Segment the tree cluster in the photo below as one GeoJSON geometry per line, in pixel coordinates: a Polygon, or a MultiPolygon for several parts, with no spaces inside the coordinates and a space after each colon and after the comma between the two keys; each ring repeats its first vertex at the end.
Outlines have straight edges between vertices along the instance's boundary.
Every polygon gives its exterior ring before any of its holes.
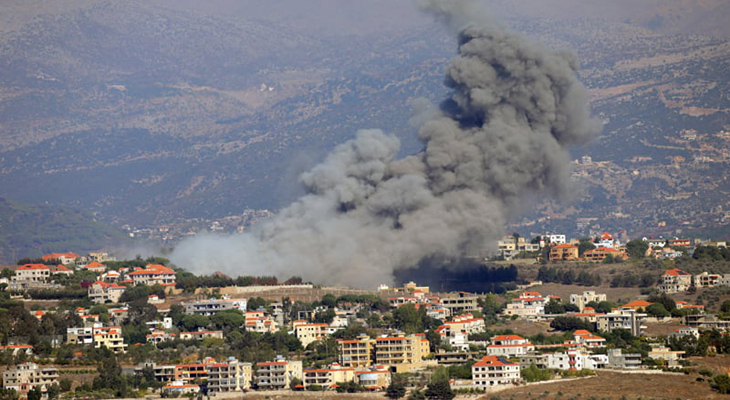
{"type": "Polygon", "coordinates": [[[601,276],[597,273],[592,274],[586,271],[580,271],[577,275],[572,268],[561,268],[542,266],[538,271],[537,279],[545,283],[559,283],[568,285],[573,284],[584,286],[599,286],[601,283],[601,276]]]}

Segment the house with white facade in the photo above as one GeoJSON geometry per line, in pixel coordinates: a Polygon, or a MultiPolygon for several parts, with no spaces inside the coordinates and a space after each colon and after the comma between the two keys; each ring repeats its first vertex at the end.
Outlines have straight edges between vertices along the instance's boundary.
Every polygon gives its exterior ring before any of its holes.
{"type": "Polygon", "coordinates": [[[526,339],[517,335],[498,335],[491,339],[492,344],[487,347],[487,354],[491,356],[495,356],[514,357],[527,354],[527,353],[535,350],[535,346],[526,339]]]}
{"type": "Polygon", "coordinates": [[[509,360],[501,356],[486,356],[472,365],[472,381],[474,386],[481,389],[485,389],[500,385],[507,385],[519,382],[521,378],[520,371],[520,364],[509,360]]]}

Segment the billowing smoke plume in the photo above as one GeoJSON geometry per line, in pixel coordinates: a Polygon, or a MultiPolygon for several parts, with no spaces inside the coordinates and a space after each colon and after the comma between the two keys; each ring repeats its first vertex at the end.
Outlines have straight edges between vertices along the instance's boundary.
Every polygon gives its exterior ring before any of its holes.
{"type": "Polygon", "coordinates": [[[296,275],[318,283],[370,287],[392,280],[394,270],[414,266],[422,259],[435,256],[454,257],[474,251],[500,236],[506,219],[515,213],[525,198],[546,195],[557,196],[569,190],[569,158],[564,146],[586,142],[600,131],[600,124],[589,116],[587,91],[576,79],[577,62],[570,53],[549,51],[502,27],[490,22],[472,1],[420,1],[421,7],[458,31],[458,54],[447,67],[445,84],[454,92],[439,108],[428,108],[414,119],[420,124],[419,135],[425,147],[421,153],[398,160],[399,140],[378,130],[359,131],[355,139],[338,146],[322,163],[300,177],[309,192],[252,233],[227,237],[197,237],[181,243],[171,257],[175,263],[192,271],[209,273],[218,270],[234,275],[276,275],[283,278],[296,275]]]}

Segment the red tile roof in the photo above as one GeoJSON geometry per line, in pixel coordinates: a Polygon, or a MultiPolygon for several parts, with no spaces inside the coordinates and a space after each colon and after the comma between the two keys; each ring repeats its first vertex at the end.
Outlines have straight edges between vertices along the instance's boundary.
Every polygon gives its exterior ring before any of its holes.
{"type": "Polygon", "coordinates": [[[47,265],[43,264],[26,264],[17,269],[17,271],[30,270],[50,270],[50,269],[47,265]]]}

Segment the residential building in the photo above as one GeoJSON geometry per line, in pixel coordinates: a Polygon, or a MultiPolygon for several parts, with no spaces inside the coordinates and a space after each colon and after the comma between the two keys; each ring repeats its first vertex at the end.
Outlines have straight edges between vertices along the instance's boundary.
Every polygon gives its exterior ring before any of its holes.
{"type": "Polygon", "coordinates": [[[674,268],[666,271],[661,277],[661,282],[658,287],[662,291],[666,293],[676,293],[688,290],[692,282],[692,275],[678,268],[674,268]]]}
{"type": "Polygon", "coordinates": [[[149,368],[153,370],[155,378],[158,382],[171,382],[175,381],[175,365],[158,365],[155,363],[150,361],[146,361],[148,362],[140,363],[134,370],[136,374],[141,374],[145,368],[149,368]]]}
{"type": "Polygon", "coordinates": [[[586,261],[593,262],[599,262],[603,261],[606,257],[610,256],[617,260],[623,260],[628,258],[628,254],[623,251],[618,250],[611,247],[597,247],[596,249],[589,250],[584,253],[584,257],[586,261]]]}
{"type": "Polygon", "coordinates": [[[2,373],[3,389],[13,389],[20,394],[25,394],[29,391],[37,386],[41,386],[41,390],[45,392],[49,386],[58,383],[59,374],[57,368],[39,368],[37,364],[32,362],[27,362],[16,366],[14,369],[8,369],[2,373]]]}
{"type": "Polygon", "coordinates": [[[484,318],[474,318],[473,314],[463,314],[453,318],[437,328],[437,332],[447,337],[454,337],[455,335],[460,333],[466,335],[483,332],[485,328],[484,318]]]}
{"type": "Polygon", "coordinates": [[[136,284],[152,285],[157,284],[165,286],[175,286],[175,271],[170,268],[157,264],[149,264],[143,269],[137,267],[134,271],[127,274],[133,281],[136,284]]]}
{"type": "Polygon", "coordinates": [[[176,380],[170,384],[163,386],[160,390],[161,394],[165,396],[172,397],[177,397],[191,393],[199,393],[200,389],[199,385],[194,384],[186,383],[180,380],[176,380]]]}
{"type": "Polygon", "coordinates": [[[327,336],[329,327],[329,325],[325,323],[307,323],[304,321],[295,321],[293,324],[295,336],[299,339],[305,349],[310,344],[327,336]]]}
{"type": "Polygon", "coordinates": [[[722,276],[718,274],[710,274],[706,271],[694,276],[694,283],[697,288],[709,287],[713,287],[719,284],[719,282],[722,276]]]}
{"type": "Polygon", "coordinates": [[[535,346],[526,339],[517,335],[499,335],[491,338],[492,344],[487,347],[487,354],[491,356],[497,356],[514,357],[527,354],[528,353],[535,350],[535,346]]]}
{"type": "Polygon", "coordinates": [[[302,361],[291,361],[279,360],[272,362],[261,362],[256,364],[256,382],[258,387],[263,390],[276,390],[289,388],[290,383],[292,379],[296,378],[301,380],[303,378],[302,371],[302,361]]]}
{"type": "Polygon", "coordinates": [[[546,244],[555,244],[559,245],[562,244],[566,244],[566,236],[563,234],[547,234],[543,236],[544,241],[545,240],[546,244]]]}
{"type": "Polygon", "coordinates": [[[511,259],[518,254],[522,252],[536,252],[540,250],[540,246],[539,243],[532,243],[525,241],[525,238],[521,237],[516,237],[512,235],[505,235],[502,239],[497,242],[497,247],[499,252],[499,256],[507,260],[511,259]]]}
{"type": "Polygon", "coordinates": [[[100,279],[101,280],[107,282],[116,282],[120,280],[121,279],[121,275],[119,272],[111,270],[112,271],[107,271],[101,274],[100,279]]]}
{"type": "Polygon", "coordinates": [[[506,359],[505,357],[497,356],[486,356],[471,366],[472,372],[472,381],[474,386],[481,389],[486,389],[494,386],[517,383],[520,379],[520,364],[506,359]]]}
{"type": "Polygon", "coordinates": [[[106,271],[107,267],[103,264],[96,261],[94,261],[82,267],[85,269],[89,271],[100,273],[102,273],[106,271]]]}
{"type": "Polygon", "coordinates": [[[354,381],[355,377],[355,370],[352,368],[346,368],[335,363],[330,366],[330,368],[322,369],[311,369],[303,371],[303,385],[305,389],[315,385],[323,388],[332,388],[336,387],[337,382],[347,382],[354,381]]]}
{"type": "Polygon", "coordinates": [[[116,353],[122,353],[126,351],[127,346],[124,342],[121,327],[117,326],[112,327],[102,327],[94,328],[94,334],[93,338],[95,347],[98,348],[105,347],[116,353]]]}
{"type": "Polygon", "coordinates": [[[590,332],[586,330],[576,330],[574,333],[574,342],[587,348],[605,347],[606,343],[606,339],[602,337],[595,335],[590,332]]]}
{"type": "Polygon", "coordinates": [[[478,301],[479,296],[475,294],[466,292],[458,292],[456,293],[450,293],[441,297],[441,303],[445,309],[449,310],[449,315],[456,315],[466,313],[472,313],[479,310],[478,301]]]}
{"type": "Polygon", "coordinates": [[[94,334],[93,327],[72,327],[67,329],[67,343],[74,345],[84,345],[93,344],[94,334]]]}
{"type": "Polygon", "coordinates": [[[185,383],[192,383],[198,380],[207,379],[209,366],[215,363],[215,360],[211,358],[205,358],[202,362],[187,364],[179,364],[174,366],[174,379],[177,381],[181,381],[185,383]]]}
{"type": "Polygon", "coordinates": [[[363,334],[354,340],[337,340],[338,346],[339,362],[341,366],[352,368],[369,368],[372,364],[374,356],[375,340],[370,338],[365,334],[363,334]]]}
{"type": "Polygon", "coordinates": [[[649,353],[648,352],[648,357],[655,360],[661,360],[664,365],[671,367],[676,367],[680,366],[680,361],[685,357],[685,351],[673,351],[669,348],[665,346],[659,345],[653,345],[649,353]]]}
{"type": "Polygon", "coordinates": [[[675,238],[673,239],[667,239],[666,244],[668,246],[674,248],[690,248],[691,246],[691,240],[688,238],[675,238]]]}
{"type": "Polygon", "coordinates": [[[699,330],[697,327],[692,327],[686,326],[688,327],[684,327],[674,330],[676,331],[668,335],[670,337],[681,337],[690,336],[696,338],[694,339],[699,339],[700,335],[699,330]]]}
{"type": "Polygon", "coordinates": [[[595,311],[592,307],[584,307],[583,312],[577,313],[571,315],[579,318],[584,321],[589,323],[596,324],[599,316],[606,315],[603,313],[599,313],[595,311]]]}
{"type": "Polygon", "coordinates": [[[181,332],[179,336],[181,340],[202,340],[207,338],[218,339],[223,339],[223,331],[215,331],[199,330],[201,331],[189,332],[181,332]]]}
{"type": "Polygon", "coordinates": [[[162,342],[175,340],[177,337],[177,333],[169,333],[163,330],[153,330],[148,334],[146,336],[147,343],[152,343],[156,345],[162,342]]]}
{"type": "Polygon", "coordinates": [[[229,392],[246,390],[250,388],[252,380],[252,364],[243,362],[231,357],[226,362],[220,363],[215,363],[208,366],[208,389],[210,393],[229,392]]]}
{"type": "Polygon", "coordinates": [[[730,332],[730,320],[725,320],[719,319],[716,315],[706,314],[697,314],[693,315],[685,315],[685,323],[687,326],[699,328],[701,330],[710,330],[715,329],[726,332],[730,332]]]}
{"type": "Polygon", "coordinates": [[[0,352],[10,352],[14,356],[23,353],[27,355],[32,355],[34,348],[32,345],[8,345],[4,346],[0,346],[0,352]]]}
{"type": "Polygon", "coordinates": [[[574,261],[579,259],[579,250],[577,246],[569,244],[560,244],[552,247],[551,246],[549,258],[552,261],[574,261]]]}
{"type": "Polygon", "coordinates": [[[43,264],[25,264],[15,270],[15,276],[12,277],[12,280],[16,281],[27,282],[47,282],[51,274],[51,269],[47,265],[43,264]]]}
{"type": "Polygon", "coordinates": [[[65,253],[55,253],[47,254],[42,256],[43,261],[50,261],[57,260],[62,263],[60,264],[67,265],[71,264],[77,261],[81,261],[83,258],[79,255],[75,253],[71,252],[65,253]]]}
{"type": "Polygon", "coordinates": [[[126,289],[126,287],[112,282],[105,282],[100,280],[91,284],[88,289],[88,295],[90,300],[95,304],[118,303],[122,295],[126,289]]]}
{"type": "Polygon", "coordinates": [[[549,353],[541,354],[544,359],[544,364],[547,369],[574,370],[580,370],[587,369],[592,370],[605,368],[608,363],[608,356],[601,354],[590,354],[580,350],[569,350],[565,352],[549,353]]]}
{"type": "Polygon", "coordinates": [[[614,239],[610,233],[608,232],[603,232],[601,236],[596,244],[597,247],[612,248],[616,248],[618,244],[614,241],[614,239]]]}
{"type": "Polygon", "coordinates": [[[640,313],[631,309],[620,309],[604,315],[598,315],[596,318],[597,327],[599,331],[613,331],[617,329],[623,329],[628,330],[633,336],[640,336],[645,328],[641,323],[648,314],[640,313]]]}
{"type": "Polygon", "coordinates": [[[716,284],[719,286],[730,286],[730,274],[723,274],[716,284]]]}
{"type": "Polygon", "coordinates": [[[116,259],[117,258],[111,256],[106,252],[101,251],[99,252],[90,252],[88,258],[93,261],[101,262],[110,261],[115,261],[116,259]]]}
{"type": "Polygon", "coordinates": [[[391,383],[391,373],[383,366],[376,366],[369,370],[355,370],[356,382],[369,390],[378,390],[387,388],[391,383]]]}
{"type": "Polygon", "coordinates": [[[275,333],[279,329],[277,321],[270,315],[269,315],[264,311],[258,310],[260,311],[249,311],[245,312],[245,330],[260,333],[275,333]]]}
{"type": "Polygon", "coordinates": [[[646,300],[637,300],[630,302],[621,306],[621,308],[628,309],[632,309],[637,311],[640,309],[644,310],[649,306],[653,304],[653,303],[645,301],[646,300]]]}
{"type": "Polygon", "coordinates": [[[641,367],[641,353],[622,353],[622,349],[608,349],[607,353],[608,361],[608,366],[612,368],[625,369],[637,369],[641,367]]]}
{"type": "Polygon", "coordinates": [[[73,275],[73,270],[70,269],[63,265],[58,265],[55,267],[51,268],[51,274],[54,275],[64,275],[68,277],[69,276],[73,275]]]}
{"type": "Polygon", "coordinates": [[[393,336],[376,338],[375,343],[375,364],[381,364],[398,373],[406,372],[423,367],[423,358],[430,354],[429,341],[420,335],[410,335],[406,336],[400,333],[393,336]]]}
{"type": "Polygon", "coordinates": [[[229,300],[231,299],[219,299],[211,298],[212,299],[187,303],[181,303],[185,308],[185,314],[191,314],[209,316],[221,311],[236,309],[243,311],[246,311],[247,300],[243,299],[229,300]]]}
{"type": "Polygon", "coordinates": [[[507,304],[506,308],[504,309],[503,314],[509,316],[515,315],[526,318],[534,318],[540,315],[544,314],[545,305],[549,302],[549,297],[544,297],[538,292],[524,292],[517,298],[513,298],[511,302],[507,304]]]}
{"type": "Polygon", "coordinates": [[[585,291],[581,294],[570,294],[570,304],[573,304],[577,306],[582,313],[585,308],[587,303],[594,302],[599,303],[607,300],[606,294],[598,294],[594,291],[585,291]]]}

